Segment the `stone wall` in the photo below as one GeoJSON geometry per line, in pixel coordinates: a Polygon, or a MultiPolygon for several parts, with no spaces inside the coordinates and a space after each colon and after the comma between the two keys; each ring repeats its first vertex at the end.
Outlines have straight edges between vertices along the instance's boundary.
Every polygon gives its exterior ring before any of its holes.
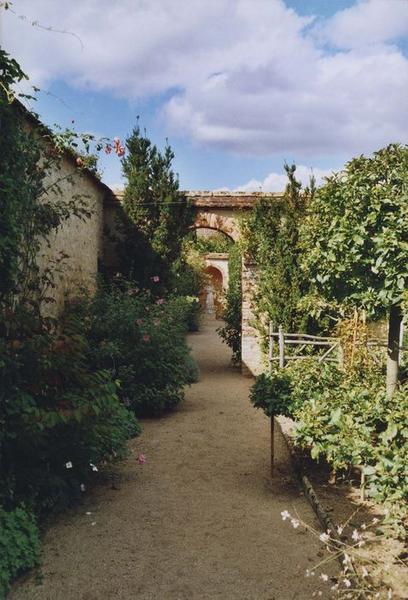
{"type": "MultiPolygon", "coordinates": [[[[45,309],[47,313],[57,316],[63,311],[66,299],[76,296],[82,290],[86,290],[90,293],[95,292],[99,264],[103,260],[104,244],[103,236],[104,220],[104,205],[110,193],[109,188],[103,184],[90,172],[80,170],[75,164],[71,157],[64,157],[60,170],[55,172],[48,178],[50,184],[58,179],[61,180],[59,184],[63,199],[68,200],[78,194],[85,199],[88,209],[91,214],[89,218],[83,219],[73,216],[63,223],[61,227],[43,243],[38,258],[38,263],[42,272],[48,268],[54,268],[54,261],[58,260],[61,255],[65,255],[64,259],[59,263],[54,275],[55,287],[49,290],[48,296],[52,298],[53,302],[47,304],[45,309]]],[[[56,201],[62,197],[54,192],[56,201]]]]}

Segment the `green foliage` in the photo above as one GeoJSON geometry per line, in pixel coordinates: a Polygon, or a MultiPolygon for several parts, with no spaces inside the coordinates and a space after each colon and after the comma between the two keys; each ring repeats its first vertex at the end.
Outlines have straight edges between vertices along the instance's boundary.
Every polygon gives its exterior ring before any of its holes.
{"type": "Polygon", "coordinates": [[[292,392],[290,376],[284,371],[271,374],[262,374],[257,377],[255,383],[251,389],[250,396],[250,400],[255,408],[261,408],[265,413],[269,417],[281,415],[286,416],[292,416],[293,412],[292,401],[292,392]]]}
{"type": "Polygon", "coordinates": [[[194,247],[200,254],[215,253],[228,253],[234,243],[231,238],[220,232],[215,232],[210,236],[206,237],[197,235],[196,231],[194,234],[194,238],[191,243],[194,247]]]}
{"type": "MultiPolygon", "coordinates": [[[[130,274],[138,281],[138,266],[140,246],[151,247],[150,253],[143,255],[145,268],[151,273],[157,273],[161,278],[161,283],[168,286],[169,275],[172,263],[180,257],[183,239],[193,222],[193,209],[188,199],[179,189],[178,180],[172,169],[173,152],[168,144],[163,153],[136,127],[130,137],[126,140],[127,154],[122,162],[124,175],[127,180],[124,197],[123,207],[129,221],[138,231],[139,242],[132,252],[132,243],[128,246],[127,261],[131,265],[130,274]]],[[[131,229],[128,234],[132,235],[131,229]]]]}
{"type": "Polygon", "coordinates": [[[408,218],[408,146],[393,144],[376,152],[369,158],[361,156],[350,161],[343,171],[330,177],[325,185],[319,189],[312,199],[303,229],[303,243],[306,250],[303,259],[303,267],[322,295],[327,299],[348,306],[363,308],[376,317],[382,316],[391,306],[401,304],[406,295],[408,272],[408,244],[407,240],[408,218]]]}
{"type": "Polygon", "coordinates": [[[19,574],[32,567],[38,564],[39,558],[39,534],[34,515],[22,505],[16,507],[12,512],[6,512],[0,505],[0,599],[5,599],[9,588],[9,582],[19,574]]]}
{"type": "Polygon", "coordinates": [[[322,457],[336,470],[343,470],[353,466],[363,466],[367,477],[369,494],[377,501],[401,505],[408,499],[408,429],[406,419],[408,411],[408,387],[401,388],[390,401],[386,396],[382,372],[374,368],[363,373],[357,370],[345,373],[332,364],[324,364],[311,361],[294,362],[283,370],[278,370],[270,375],[262,375],[257,378],[251,393],[251,400],[256,408],[262,408],[267,415],[283,415],[292,417],[296,422],[295,443],[309,450],[313,459],[322,457]]]}
{"type": "MultiPolygon", "coordinates": [[[[91,351],[86,335],[86,322],[82,322],[74,311],[60,322],[44,315],[49,307],[49,289],[54,286],[54,274],[64,257],[56,257],[50,268],[41,271],[38,264],[41,249],[64,222],[73,215],[82,219],[88,218],[87,198],[74,192],[65,200],[61,193],[61,183],[74,183],[75,172],[68,177],[62,169],[62,161],[67,152],[78,147],[75,134],[64,132],[54,135],[38,123],[35,117],[13,99],[12,84],[24,76],[16,63],[0,51],[0,128],[3,150],[0,154],[0,359],[0,504],[3,508],[0,512],[0,587],[5,591],[9,579],[36,562],[38,548],[37,531],[30,511],[39,516],[69,504],[81,495],[87,481],[93,476],[96,465],[125,454],[127,438],[139,431],[135,418],[120,401],[117,394],[117,385],[109,371],[91,368],[91,351]],[[23,502],[30,509],[19,507],[23,502]]],[[[89,141],[89,136],[85,136],[85,148],[89,141]]]]}
{"type": "Polygon", "coordinates": [[[261,331],[265,316],[276,325],[281,325],[287,330],[292,331],[307,330],[309,317],[299,307],[300,301],[308,286],[308,282],[303,276],[299,268],[302,251],[299,240],[300,227],[304,218],[307,203],[314,192],[313,181],[310,189],[302,192],[300,183],[296,179],[295,174],[296,166],[284,165],[289,181],[283,197],[262,198],[255,206],[243,224],[244,251],[257,264],[258,270],[257,286],[254,295],[258,324],[261,331]]]}
{"type": "Polygon", "coordinates": [[[199,327],[199,320],[201,308],[199,300],[199,295],[204,283],[204,264],[199,254],[190,249],[187,252],[184,248],[182,257],[175,261],[171,269],[172,281],[173,282],[171,286],[173,303],[178,301],[183,307],[183,313],[188,331],[198,331],[199,327]]]}
{"type": "Polygon", "coordinates": [[[223,317],[225,324],[218,332],[222,338],[232,350],[234,363],[239,363],[241,359],[242,296],[241,274],[242,272],[242,257],[241,250],[238,244],[233,244],[230,249],[229,260],[229,281],[228,290],[226,296],[226,306],[223,317]]]}
{"type": "Polygon", "coordinates": [[[124,403],[138,416],[157,415],[176,406],[183,399],[183,387],[195,380],[196,375],[185,340],[190,300],[177,298],[166,301],[159,299],[153,302],[151,293],[142,293],[135,288],[129,287],[124,281],[115,286],[101,291],[91,303],[88,311],[90,322],[90,338],[93,351],[92,361],[96,368],[109,369],[120,382],[120,395],[124,403]]]}
{"type": "Polygon", "coordinates": [[[23,334],[20,325],[24,317],[21,313],[9,316],[9,326],[12,337],[0,339],[0,484],[0,500],[7,508],[21,501],[29,501],[37,513],[66,506],[81,495],[81,486],[94,474],[90,465],[125,455],[127,438],[139,430],[133,417],[119,401],[116,385],[107,371],[92,369],[89,364],[90,346],[84,335],[84,323],[73,313],[61,325],[58,333],[44,327],[40,320],[34,323],[32,313],[25,316],[31,320],[29,336],[23,334]],[[66,463],[72,463],[72,468],[67,468],[66,463]]]}

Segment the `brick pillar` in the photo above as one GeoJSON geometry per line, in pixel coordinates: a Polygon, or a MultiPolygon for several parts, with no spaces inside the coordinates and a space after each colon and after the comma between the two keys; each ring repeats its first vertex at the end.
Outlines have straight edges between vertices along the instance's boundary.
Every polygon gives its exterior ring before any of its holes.
{"type": "Polygon", "coordinates": [[[254,314],[252,297],[256,283],[256,279],[257,267],[255,263],[248,262],[243,257],[242,266],[242,331],[241,344],[242,366],[242,372],[244,375],[251,376],[257,375],[263,371],[263,356],[261,350],[259,336],[258,332],[252,325],[254,314]]]}

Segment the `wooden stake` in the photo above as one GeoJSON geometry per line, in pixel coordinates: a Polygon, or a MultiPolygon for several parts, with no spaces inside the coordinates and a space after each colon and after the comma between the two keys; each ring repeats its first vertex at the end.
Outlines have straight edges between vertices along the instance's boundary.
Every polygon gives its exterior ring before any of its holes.
{"type": "Polygon", "coordinates": [[[271,477],[275,476],[274,475],[274,416],[271,416],[270,420],[271,422],[271,448],[270,446],[271,454],[271,458],[270,469],[271,477]]]}
{"type": "Polygon", "coordinates": [[[272,335],[273,334],[274,326],[273,322],[269,322],[269,334],[268,347],[269,353],[268,351],[269,368],[269,372],[273,371],[272,370],[273,350],[274,343],[274,339],[272,335]]]}
{"type": "Polygon", "coordinates": [[[279,349],[279,366],[280,368],[284,368],[285,364],[285,360],[284,341],[284,334],[283,327],[279,325],[278,331],[279,337],[278,335],[279,349]]]}

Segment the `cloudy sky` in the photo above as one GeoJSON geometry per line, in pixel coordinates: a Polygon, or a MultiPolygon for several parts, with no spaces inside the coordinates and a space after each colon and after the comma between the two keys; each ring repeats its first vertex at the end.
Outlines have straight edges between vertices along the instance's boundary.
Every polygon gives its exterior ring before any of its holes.
{"type": "MultiPolygon", "coordinates": [[[[167,136],[176,153],[175,165],[183,189],[228,189],[280,190],[284,188],[283,162],[297,162],[299,176],[306,182],[311,166],[318,179],[340,167],[355,154],[369,153],[391,142],[408,142],[408,0],[69,0],[13,0],[14,13],[2,11],[2,35],[4,47],[17,58],[34,83],[43,89],[36,107],[45,123],[75,124],[79,131],[91,131],[98,135],[124,138],[133,129],[138,115],[152,141],[162,146],[167,136]],[[70,32],[46,31],[42,26],[70,32]]],[[[112,185],[121,183],[120,163],[116,158],[103,156],[104,181],[112,185]]]]}

